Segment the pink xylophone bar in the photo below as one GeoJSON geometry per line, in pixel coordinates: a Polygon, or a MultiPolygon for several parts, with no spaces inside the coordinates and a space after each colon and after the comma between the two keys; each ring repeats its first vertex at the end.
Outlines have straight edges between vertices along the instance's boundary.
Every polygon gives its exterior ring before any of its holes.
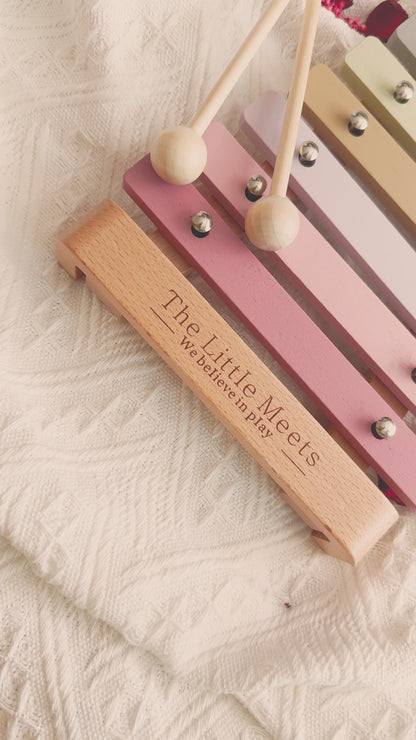
{"type": "MultiPolygon", "coordinates": [[[[61,236],[56,245],[57,258],[73,278],[84,275],[89,286],[117,316],[125,318],[148,342],[228,428],[280,486],[282,495],[312,529],[312,536],[324,551],[347,562],[356,563],[397,520],[397,512],[364,474],[225,322],[185,278],[182,272],[187,269],[159,234],[153,243],[116,204],[106,201],[99,206],[74,228],[61,236]],[[162,251],[173,257],[172,262],[162,251]]],[[[171,198],[180,195],[174,187],[171,198]]]]}
{"type": "MultiPolygon", "coordinates": [[[[289,277],[311,302],[351,345],[375,373],[408,409],[416,412],[416,386],[412,379],[412,371],[416,354],[416,339],[396,318],[345,262],[340,257],[305,217],[300,214],[301,227],[297,238],[290,248],[272,254],[280,270],[289,277]],[[381,324],[383,332],[375,331],[381,324]]],[[[237,171],[245,174],[253,171],[257,164],[226,130],[219,123],[207,133],[207,141],[213,154],[209,157],[203,176],[204,182],[208,182],[219,201],[228,210],[232,207],[236,220],[242,224],[250,204],[241,187],[236,187],[233,173],[237,171]],[[230,168],[222,166],[226,152],[230,168]]]]}
{"type": "MultiPolygon", "coordinates": [[[[193,235],[189,228],[189,219],[194,212],[209,211],[210,205],[194,186],[178,187],[162,182],[153,171],[147,156],[125,174],[124,187],[175,247],[233,309],[242,320],[324,411],[331,421],[379,474],[396,492],[401,500],[414,507],[416,501],[414,485],[413,457],[416,439],[412,433],[388,405],[371,387],[283,289],[256,257],[241,241],[220,217],[216,216],[209,238],[202,242],[193,235]],[[394,438],[382,443],[372,435],[370,420],[381,416],[393,417],[399,431],[394,438]]],[[[231,171],[235,191],[245,207],[249,205],[244,193],[248,170],[243,167],[240,173],[234,157],[230,155],[230,141],[226,140],[227,160],[217,140],[213,141],[207,132],[207,140],[210,151],[215,151],[214,159],[226,178],[231,171]]],[[[204,179],[210,170],[210,155],[204,179]]],[[[295,252],[295,244],[287,252],[295,252]]],[[[246,153],[242,149],[243,165],[246,153]]]]}
{"type": "MultiPolygon", "coordinates": [[[[206,231],[199,229],[214,207],[212,194],[208,201],[192,184],[180,187],[161,181],[146,157],[125,174],[124,187],[160,229],[151,242],[115,204],[104,203],[84,223],[58,241],[57,256],[73,277],[85,274],[88,284],[115,313],[126,318],[227,426],[282,487],[285,498],[313,529],[314,538],[327,553],[355,563],[397,518],[393,508],[342,451],[184,278],[189,269],[172,251],[172,244],[218,293],[307,392],[354,449],[351,456],[362,466],[355,449],[408,505],[415,506],[415,437],[401,419],[406,408],[416,411],[414,375],[415,338],[339,256],[315,228],[301,215],[301,231],[292,246],[271,257],[278,272],[283,272],[335,328],[380,379],[377,392],[330,341],[237,235],[248,212],[247,179],[254,174],[266,175],[223,127],[213,123],[204,135],[209,157],[201,179],[228,213],[215,206],[213,222],[206,231]],[[380,424],[386,416],[394,436],[385,439],[380,424]],[[379,325],[383,323],[385,338],[380,338],[379,325]]],[[[394,287],[373,265],[368,272],[397,313],[413,328],[414,306],[403,293],[398,299],[394,287]]],[[[392,208],[410,232],[414,213],[395,198],[392,208]]],[[[391,187],[379,184],[379,172],[369,177],[391,201],[391,187]]],[[[412,171],[405,160],[399,159],[404,179],[412,171]]]]}
{"type": "MultiPolygon", "coordinates": [[[[312,214],[334,239],[338,249],[351,256],[383,297],[409,327],[415,330],[415,309],[416,293],[414,286],[416,255],[412,246],[406,242],[394,227],[306,124],[302,123],[298,139],[299,149],[305,141],[311,141],[320,152],[312,167],[303,167],[298,157],[294,157],[292,169],[291,186],[299,198],[310,210],[312,214]]],[[[383,46],[380,50],[376,39],[368,39],[348,54],[342,68],[351,84],[383,123],[402,135],[402,144],[412,142],[415,135],[415,113],[413,93],[413,80],[397,83],[406,72],[383,46]],[[404,85],[405,97],[400,101],[395,99],[398,87],[401,92],[404,85]],[[409,112],[403,115],[403,108],[409,112]]],[[[243,113],[242,128],[269,161],[273,163],[278,142],[285,101],[275,93],[270,92],[254,103],[243,113]],[[279,123],[274,131],[269,121],[272,117],[279,123]],[[265,107],[271,114],[265,119],[265,107]]],[[[348,116],[344,105],[333,99],[331,88],[319,91],[318,101],[310,94],[309,103],[318,118],[321,114],[325,121],[339,117],[337,125],[348,145],[343,152],[347,164],[356,153],[354,137],[346,135],[348,116]]],[[[392,160],[397,149],[397,143],[383,131],[382,136],[387,160],[392,160]]],[[[378,333],[384,338],[388,333],[381,313],[378,333]]],[[[369,136],[374,144],[374,134],[370,125],[362,140],[369,136]]],[[[416,173],[415,166],[407,160],[408,172],[416,173]]],[[[385,175],[382,182],[387,190],[391,185],[385,175]]],[[[312,77],[322,71],[318,68],[310,73],[312,77]]],[[[415,370],[409,375],[416,383],[415,370]]],[[[394,183],[398,179],[393,172],[392,179],[394,183]]]]}
{"type": "Polygon", "coordinates": [[[401,62],[413,77],[416,78],[416,15],[413,15],[397,27],[395,31],[390,38],[387,45],[390,50],[401,62]]]}
{"type": "MultiPolygon", "coordinates": [[[[416,334],[416,292],[415,287],[416,251],[372,199],[309,126],[302,120],[299,130],[296,153],[293,159],[290,187],[299,199],[310,211],[314,219],[342,252],[350,257],[360,269],[380,296],[412,331],[416,334]],[[303,142],[315,143],[319,151],[315,164],[310,167],[303,166],[297,154],[303,142]]],[[[285,107],[285,99],[277,92],[269,91],[253,102],[244,110],[240,124],[243,131],[254,143],[265,159],[273,166],[275,159],[285,107]]]]}
{"type": "MultiPolygon", "coordinates": [[[[416,395],[414,382],[415,340],[338,256],[304,218],[302,224],[301,232],[292,249],[283,251],[275,255],[280,267],[335,326],[341,334],[366,361],[369,366],[395,394],[405,406],[414,412],[416,395]],[[377,330],[381,324],[383,333],[377,330]]],[[[249,205],[243,194],[242,181],[252,173],[255,164],[224,129],[213,124],[206,135],[210,155],[203,176],[219,200],[242,226],[249,205]],[[222,166],[225,157],[228,167],[222,166]],[[236,182],[237,173],[241,180],[236,182]]],[[[388,221],[368,198],[382,234],[390,229],[409,262],[409,271],[403,270],[410,283],[414,270],[414,251],[388,221]]],[[[399,275],[398,282],[404,301],[400,304],[393,289],[387,290],[391,303],[403,309],[403,303],[410,303],[410,311],[402,310],[410,326],[415,327],[414,291],[410,285],[403,291],[403,281],[399,275]]],[[[322,399],[318,401],[335,424],[356,448],[360,449],[357,438],[351,439],[348,427],[332,414],[322,399]]],[[[361,195],[354,181],[337,165],[355,194],[358,207],[361,195]]],[[[149,203],[137,198],[137,189],[132,188],[128,175],[126,181],[128,190],[145,209],[149,207],[149,203]]],[[[258,118],[261,122],[274,120],[273,111],[263,111],[258,118]]],[[[390,279],[392,274],[391,265],[383,264],[381,270],[390,279]]],[[[319,168],[313,182],[322,184],[322,172],[319,168]]],[[[337,163],[328,152],[327,160],[333,168],[337,163]]],[[[349,241],[350,253],[354,253],[354,239],[349,241]]],[[[296,369],[292,366],[292,373],[300,380],[296,369]]],[[[380,260],[377,252],[377,268],[380,273],[380,260]]],[[[157,218],[155,208],[147,211],[157,218]]],[[[385,281],[378,279],[379,285],[385,288],[385,281]]],[[[280,353],[280,361],[287,367],[285,360],[280,353]]],[[[414,444],[411,433],[408,444],[414,444]]],[[[365,258],[361,264],[369,265],[365,258]]],[[[364,455],[369,460],[368,449],[364,455]]],[[[169,232],[170,238],[174,238],[173,232],[169,232]]],[[[306,170],[299,165],[298,170],[306,170]]]]}

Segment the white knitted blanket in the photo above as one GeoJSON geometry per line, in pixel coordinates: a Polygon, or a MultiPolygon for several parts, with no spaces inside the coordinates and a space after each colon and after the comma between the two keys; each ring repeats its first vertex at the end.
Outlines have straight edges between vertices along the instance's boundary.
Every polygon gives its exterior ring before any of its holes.
{"type": "MultiPolygon", "coordinates": [[[[409,510],[401,510],[399,523],[356,569],[325,556],[311,540],[309,530],[281,499],[274,483],[126,323],[117,321],[81,282],[74,283],[57,264],[52,250],[56,232],[107,196],[117,201],[144,226],[147,222],[121,189],[122,172],[148,150],[150,142],[163,128],[189,119],[265,6],[261,0],[122,0],[3,0],[0,9],[1,252],[0,311],[0,740],[203,740],[289,740],[394,739],[415,738],[416,672],[416,518],[409,510]]],[[[243,106],[268,88],[288,90],[303,6],[302,0],[293,1],[218,115],[234,132],[243,106]]],[[[322,8],[314,60],[335,65],[361,37],[322,8]]],[[[362,0],[348,12],[365,18],[375,2],[362,0]]],[[[414,13],[416,0],[403,5],[414,13]]]]}

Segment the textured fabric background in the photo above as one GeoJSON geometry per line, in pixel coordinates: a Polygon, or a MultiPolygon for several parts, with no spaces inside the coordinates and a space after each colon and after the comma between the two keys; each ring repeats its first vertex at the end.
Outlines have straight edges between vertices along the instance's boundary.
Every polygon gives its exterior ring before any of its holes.
{"type": "MultiPolygon", "coordinates": [[[[0,220],[1,230],[0,331],[0,740],[229,739],[340,740],[346,738],[415,738],[416,672],[416,518],[402,509],[399,523],[356,569],[328,558],[312,543],[308,529],[280,498],[274,484],[126,323],[117,321],[81,283],[72,281],[54,260],[54,235],[106,196],[117,201],[144,226],[149,224],[121,190],[122,172],[148,150],[150,142],[165,127],[188,120],[266,5],[258,0],[152,0],[87,0],[3,0],[0,9],[0,220]]],[[[299,0],[294,0],[217,116],[235,132],[242,107],[265,89],[288,90],[303,6],[299,0]]],[[[346,50],[359,42],[360,36],[322,9],[314,59],[336,67],[346,50]]],[[[364,17],[377,2],[361,0],[348,13],[364,17]]],[[[281,377],[285,377],[261,349],[259,353],[281,377]]],[[[416,0],[407,0],[406,9],[416,12],[416,0]]]]}

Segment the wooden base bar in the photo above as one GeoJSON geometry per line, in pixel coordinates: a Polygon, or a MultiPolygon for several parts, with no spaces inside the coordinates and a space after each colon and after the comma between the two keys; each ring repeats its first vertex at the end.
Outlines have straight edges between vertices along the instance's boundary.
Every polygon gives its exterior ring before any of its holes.
{"type": "Polygon", "coordinates": [[[334,556],[351,563],[357,562],[397,520],[397,513],[393,507],[324,430],[160,251],[157,247],[116,204],[106,200],[85,220],[74,229],[62,235],[56,246],[57,259],[73,277],[86,276],[87,283],[116,314],[127,319],[169,365],[226,426],[281,487],[283,496],[313,530],[313,536],[322,549],[334,556]]]}

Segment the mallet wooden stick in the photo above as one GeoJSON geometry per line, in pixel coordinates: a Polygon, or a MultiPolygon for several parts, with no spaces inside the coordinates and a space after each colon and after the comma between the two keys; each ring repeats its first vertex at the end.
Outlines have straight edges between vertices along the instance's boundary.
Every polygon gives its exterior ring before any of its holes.
{"type": "Polygon", "coordinates": [[[273,0],[251,31],[198,111],[189,126],[180,126],[162,133],[153,145],[150,154],[153,167],[162,179],[173,184],[189,184],[198,178],[205,167],[207,155],[206,147],[202,137],[206,129],[229,94],[245,69],[277,21],[288,3],[288,0],[273,0]]]}
{"type": "Polygon", "coordinates": [[[287,191],[298,130],[306,87],[320,9],[320,0],[306,0],[306,4],[289,96],[269,195],[257,201],[248,211],[245,224],[247,236],[254,245],[267,250],[276,251],[291,243],[295,238],[299,229],[299,218],[297,210],[287,197],[287,191]]]}

